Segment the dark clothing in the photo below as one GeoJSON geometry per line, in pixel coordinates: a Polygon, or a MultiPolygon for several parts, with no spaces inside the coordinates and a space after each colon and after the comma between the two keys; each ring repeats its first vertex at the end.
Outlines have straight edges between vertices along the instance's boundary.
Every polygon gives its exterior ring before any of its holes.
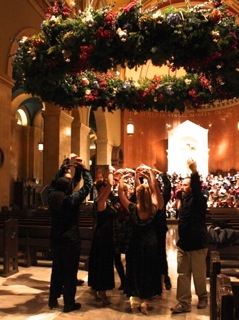
{"type": "Polygon", "coordinates": [[[162,194],[164,201],[164,206],[162,210],[159,210],[159,217],[160,215],[159,222],[159,228],[160,226],[159,237],[160,253],[162,256],[162,263],[161,268],[162,272],[164,275],[168,275],[168,266],[166,250],[166,235],[168,230],[167,223],[166,210],[166,206],[171,197],[171,183],[166,174],[162,174],[163,186],[163,190],[162,194]]]}
{"type": "MultiPolygon", "coordinates": [[[[60,168],[53,179],[52,180],[50,185],[49,194],[56,189],[56,184],[57,180],[65,175],[67,171],[67,167],[70,163],[70,159],[66,158],[63,162],[60,168]]],[[[75,173],[72,179],[72,187],[73,189],[77,186],[81,179],[82,172],[82,168],[78,166],[76,166],[75,169],[75,173]]]]}
{"type": "Polygon", "coordinates": [[[176,245],[184,251],[190,251],[202,249],[207,248],[207,232],[205,218],[206,220],[206,212],[207,206],[206,199],[203,195],[201,191],[201,183],[199,175],[196,173],[191,175],[191,185],[192,191],[188,194],[182,197],[182,205],[179,211],[178,230],[179,235],[179,239],[176,245]]]}
{"type": "Polygon", "coordinates": [[[215,244],[215,246],[219,248],[224,246],[229,246],[237,242],[238,244],[239,240],[239,230],[237,230],[230,228],[215,228],[211,225],[207,227],[208,233],[208,239],[209,243],[214,244],[215,244]]]}
{"type": "Polygon", "coordinates": [[[89,171],[84,169],[82,172],[82,176],[84,180],[84,184],[82,188],[72,194],[68,195],[61,191],[52,191],[49,196],[49,206],[52,216],[51,239],[51,245],[53,261],[51,278],[50,293],[50,297],[49,301],[53,301],[59,297],[63,289],[64,306],[74,305],[75,301],[75,296],[77,281],[77,273],[79,265],[80,249],[81,239],[78,224],[78,213],[80,204],[84,201],[93,185],[93,181],[89,171]]]}
{"type": "Polygon", "coordinates": [[[115,285],[114,278],[114,261],[113,238],[113,218],[115,211],[108,204],[104,211],[97,211],[96,215],[96,227],[93,238],[89,259],[88,285],[93,289],[97,291],[104,291],[113,289],[115,285]]]}
{"type": "Polygon", "coordinates": [[[148,220],[141,220],[138,215],[136,204],[131,203],[129,206],[129,210],[133,221],[132,234],[129,248],[127,253],[126,270],[126,277],[125,292],[129,298],[131,296],[136,296],[142,299],[147,299],[162,293],[161,274],[161,265],[162,265],[160,248],[158,234],[159,236],[159,210],[154,214],[152,214],[148,220]]]}
{"type": "Polygon", "coordinates": [[[125,271],[123,263],[121,259],[121,255],[122,253],[126,255],[129,247],[132,231],[132,223],[131,216],[125,208],[120,202],[118,198],[117,196],[118,203],[117,201],[114,205],[116,212],[114,215],[113,224],[113,232],[114,254],[114,259],[115,267],[117,271],[120,278],[121,285],[119,286],[123,289],[124,288],[125,280],[125,271]]]}
{"type": "Polygon", "coordinates": [[[122,203],[118,203],[118,207],[115,209],[117,210],[115,214],[114,213],[113,227],[114,247],[114,251],[117,253],[126,253],[129,247],[132,230],[132,222],[131,217],[127,210],[120,204],[122,203]]]}

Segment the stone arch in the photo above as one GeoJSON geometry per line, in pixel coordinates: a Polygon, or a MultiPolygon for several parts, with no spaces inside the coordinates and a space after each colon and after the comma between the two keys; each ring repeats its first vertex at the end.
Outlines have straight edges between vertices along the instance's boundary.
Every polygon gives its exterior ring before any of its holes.
{"type": "Polygon", "coordinates": [[[30,122],[29,115],[27,110],[24,105],[20,106],[17,110],[15,114],[15,116],[17,119],[17,124],[19,124],[23,126],[28,126],[30,122]]]}

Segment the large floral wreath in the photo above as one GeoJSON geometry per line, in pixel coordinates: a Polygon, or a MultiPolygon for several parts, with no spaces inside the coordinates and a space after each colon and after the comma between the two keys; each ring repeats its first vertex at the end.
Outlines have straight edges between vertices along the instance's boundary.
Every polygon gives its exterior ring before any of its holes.
{"type": "Polygon", "coordinates": [[[141,111],[145,110],[172,111],[177,110],[182,112],[189,108],[200,108],[204,105],[213,105],[214,102],[239,97],[239,61],[238,57],[239,29],[236,23],[234,14],[224,5],[216,1],[201,5],[177,9],[171,7],[161,11],[160,7],[164,2],[143,12],[138,2],[132,2],[116,11],[110,6],[95,10],[89,7],[77,15],[73,14],[69,8],[56,1],[53,7],[49,8],[46,17],[42,24],[40,33],[31,37],[23,37],[19,42],[18,48],[13,58],[14,74],[18,84],[24,87],[27,92],[41,97],[43,101],[52,102],[64,108],[69,109],[80,106],[90,106],[94,109],[101,107],[109,110],[122,109],[141,111]],[[169,76],[156,76],[152,79],[142,79],[136,82],[131,79],[121,80],[116,73],[108,70],[116,70],[118,66],[132,68],[145,64],[150,59],[155,66],[167,65],[173,71],[182,67],[186,72],[184,77],[169,76]]]}

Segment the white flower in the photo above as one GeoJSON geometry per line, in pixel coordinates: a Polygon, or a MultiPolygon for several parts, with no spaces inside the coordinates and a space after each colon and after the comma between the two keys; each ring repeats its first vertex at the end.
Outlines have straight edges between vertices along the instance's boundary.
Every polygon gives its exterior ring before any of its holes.
{"type": "Polygon", "coordinates": [[[91,90],[89,89],[88,88],[85,92],[86,96],[87,95],[91,94],[91,90]]]}
{"type": "Polygon", "coordinates": [[[190,85],[192,81],[191,79],[186,79],[184,80],[186,85],[190,85]]]}
{"type": "Polygon", "coordinates": [[[50,19],[51,22],[56,22],[57,21],[57,17],[53,15],[52,15],[50,19]]]}
{"type": "Polygon", "coordinates": [[[121,41],[124,42],[127,40],[127,31],[125,30],[120,29],[122,28],[118,28],[116,32],[118,34],[121,41]]]}
{"type": "Polygon", "coordinates": [[[160,10],[158,11],[152,15],[152,18],[156,20],[157,18],[162,17],[162,13],[160,10]]]}
{"type": "Polygon", "coordinates": [[[29,38],[25,36],[24,35],[20,41],[20,43],[25,43],[27,40],[29,38]]]}

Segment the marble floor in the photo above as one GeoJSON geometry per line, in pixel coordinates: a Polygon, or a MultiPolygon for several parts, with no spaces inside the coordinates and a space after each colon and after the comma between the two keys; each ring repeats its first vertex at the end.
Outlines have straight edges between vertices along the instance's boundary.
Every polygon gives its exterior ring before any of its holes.
{"type": "MultiPolygon", "coordinates": [[[[118,289],[119,281],[117,274],[115,272],[116,288],[108,293],[111,303],[108,307],[103,307],[100,302],[95,302],[88,292],[87,279],[87,272],[79,269],[78,274],[78,279],[82,279],[86,282],[81,286],[77,287],[76,301],[81,303],[82,307],[80,310],[68,313],[62,313],[63,302],[61,297],[59,300],[59,309],[49,310],[48,305],[49,282],[51,269],[49,265],[28,268],[20,267],[18,273],[6,278],[0,276],[0,320],[6,320],[10,319],[19,320],[55,320],[68,319],[97,320],[113,320],[164,319],[187,320],[209,320],[209,305],[206,309],[200,310],[197,309],[197,299],[194,293],[193,295],[192,311],[189,313],[172,315],[170,308],[176,304],[176,281],[177,277],[176,270],[176,252],[175,248],[176,236],[176,230],[174,226],[170,224],[167,236],[167,249],[169,268],[169,272],[172,283],[172,289],[168,291],[164,290],[162,297],[153,299],[150,303],[152,308],[148,315],[144,315],[137,310],[131,312],[129,301],[118,289]]],[[[133,302],[137,305],[137,300],[133,302]]],[[[194,290],[192,286],[193,294],[194,290]]]]}

